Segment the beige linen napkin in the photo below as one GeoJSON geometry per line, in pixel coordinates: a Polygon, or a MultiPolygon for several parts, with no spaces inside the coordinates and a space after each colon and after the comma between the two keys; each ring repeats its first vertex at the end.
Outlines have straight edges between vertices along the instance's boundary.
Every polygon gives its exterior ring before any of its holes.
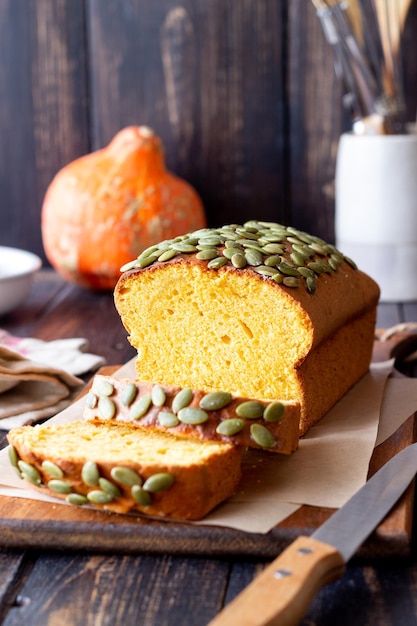
{"type": "Polygon", "coordinates": [[[86,352],[88,342],[82,338],[74,338],[45,341],[34,338],[25,338],[14,336],[0,328],[0,429],[7,430],[21,425],[38,421],[52,416],[64,409],[73,401],[84,383],[78,376],[104,365],[104,359],[100,356],[86,352]]]}
{"type": "Polygon", "coordinates": [[[0,345],[0,428],[6,430],[16,426],[35,421],[45,417],[49,417],[67,406],[79,392],[83,384],[82,380],[63,370],[25,358],[15,351],[0,345]]]}

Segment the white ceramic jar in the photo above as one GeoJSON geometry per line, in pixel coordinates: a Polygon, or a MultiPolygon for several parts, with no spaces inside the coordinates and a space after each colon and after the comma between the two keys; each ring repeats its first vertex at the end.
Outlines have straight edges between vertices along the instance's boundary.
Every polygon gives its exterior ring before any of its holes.
{"type": "Polygon", "coordinates": [[[337,155],[335,189],[335,223],[336,245],[345,254],[353,259],[361,269],[374,278],[380,285],[382,302],[417,300],[417,134],[361,136],[348,133],[341,136],[337,155]]]}

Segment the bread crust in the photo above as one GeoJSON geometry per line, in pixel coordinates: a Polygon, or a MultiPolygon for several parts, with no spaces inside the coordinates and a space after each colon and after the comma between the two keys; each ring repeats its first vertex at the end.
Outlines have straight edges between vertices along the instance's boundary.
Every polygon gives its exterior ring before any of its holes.
{"type": "MultiPolygon", "coordinates": [[[[204,422],[193,424],[183,422],[177,416],[178,412],[173,408],[175,400],[183,390],[179,387],[116,378],[98,374],[94,378],[91,390],[87,397],[83,413],[85,419],[102,421],[108,419],[107,415],[100,407],[100,398],[109,398],[115,413],[110,419],[114,422],[126,422],[133,426],[168,432],[181,437],[189,437],[207,441],[217,441],[243,447],[263,449],[282,454],[290,454],[298,448],[300,408],[298,402],[279,402],[278,411],[282,408],[282,415],[276,418],[276,421],[268,421],[268,413],[266,419],[262,415],[257,418],[243,418],[235,411],[240,406],[254,400],[231,396],[229,402],[221,409],[204,411],[203,416],[204,422]],[[271,440],[268,439],[267,446],[262,446],[252,436],[254,423],[271,433],[271,440]],[[219,425],[226,422],[230,424],[230,420],[239,420],[242,428],[232,435],[221,434],[218,430],[219,425]],[[135,418],[135,405],[145,399],[149,399],[149,406],[145,413],[135,418]],[[161,390],[165,399],[159,406],[152,403],[151,398],[156,389],[161,390]],[[127,405],[123,400],[124,394],[133,384],[135,391],[134,396],[127,405]],[[172,417],[174,424],[164,425],[160,418],[162,412],[172,417]],[[107,395],[103,396],[99,390],[105,389],[107,395]]],[[[200,409],[206,395],[202,390],[190,390],[191,394],[186,407],[200,409]]],[[[271,402],[255,400],[256,405],[273,408],[271,402]]]]}
{"type": "Polygon", "coordinates": [[[52,463],[62,471],[60,482],[67,484],[71,494],[86,496],[93,491],[104,491],[100,485],[87,485],[82,478],[83,467],[87,461],[96,464],[101,478],[116,486],[120,493],[105,504],[92,502],[88,504],[103,510],[119,513],[140,513],[151,516],[188,520],[199,520],[221,502],[233,494],[239,482],[241,473],[241,452],[239,448],[228,444],[202,443],[195,441],[191,444],[183,439],[178,439],[169,434],[152,432],[124,424],[117,424],[77,421],[59,425],[25,426],[11,430],[6,437],[20,459],[17,469],[22,478],[30,478],[21,462],[25,462],[39,474],[40,480],[38,484],[30,480],[30,486],[49,495],[67,500],[68,494],[58,493],[49,487],[53,478],[45,468],[44,460],[52,463]],[[147,478],[162,473],[171,474],[174,482],[166,490],[150,493],[150,503],[146,506],[139,504],[132,495],[132,486],[123,484],[113,478],[112,469],[117,465],[137,472],[145,487],[147,478]],[[147,455],[145,445],[141,446],[142,452],[131,453],[139,439],[144,440],[149,448],[147,455]],[[174,458],[167,453],[155,454],[157,450],[169,449],[170,445],[176,447],[177,453],[174,458]],[[62,451],[57,454],[57,447],[62,451]]]}

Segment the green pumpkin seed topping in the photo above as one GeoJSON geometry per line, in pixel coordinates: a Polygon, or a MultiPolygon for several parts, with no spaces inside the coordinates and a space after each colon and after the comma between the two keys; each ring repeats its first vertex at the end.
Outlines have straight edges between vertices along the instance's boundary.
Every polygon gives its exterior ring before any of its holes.
{"type": "Polygon", "coordinates": [[[68,503],[76,506],[80,506],[84,505],[88,503],[88,498],[85,496],[81,494],[76,493],[72,493],[67,495],[65,499],[68,503]]]}
{"type": "Polygon", "coordinates": [[[263,417],[266,422],[273,423],[280,421],[284,414],[285,410],[285,406],[280,402],[276,401],[277,402],[272,402],[264,409],[263,417]]]}
{"type": "Polygon", "coordinates": [[[218,391],[209,393],[202,397],[200,401],[200,408],[210,411],[214,411],[219,410],[225,407],[230,403],[232,399],[232,395],[227,392],[218,391]]]}
{"type": "Polygon", "coordinates": [[[259,402],[254,400],[248,400],[238,405],[236,409],[236,414],[240,417],[248,419],[257,419],[263,416],[265,406],[259,402]]]}
{"type": "Polygon", "coordinates": [[[131,406],[130,411],[130,416],[133,420],[137,420],[144,416],[147,412],[152,402],[152,399],[150,395],[146,395],[141,397],[131,406]]]}
{"type": "Polygon", "coordinates": [[[174,413],[178,413],[182,408],[187,407],[191,403],[193,396],[193,391],[188,388],[184,388],[176,394],[173,400],[172,405],[172,409],[174,413]]]}
{"type": "Polygon", "coordinates": [[[130,486],[137,485],[142,486],[142,479],[136,471],[127,467],[117,466],[112,468],[111,473],[112,478],[117,482],[124,485],[130,486]]]}
{"type": "Polygon", "coordinates": [[[99,490],[93,490],[89,492],[88,492],[87,496],[86,496],[89,501],[94,504],[104,505],[110,502],[113,500],[113,496],[103,491],[99,490]]]}
{"type": "Polygon", "coordinates": [[[356,264],[335,247],[318,237],[292,227],[270,222],[251,220],[242,225],[232,224],[217,228],[200,229],[156,244],[141,253],[138,258],[126,264],[121,268],[121,272],[148,267],[156,262],[161,263],[174,262],[178,255],[195,254],[198,260],[207,264],[208,269],[216,271],[229,267],[256,273],[260,279],[272,281],[284,287],[295,288],[303,285],[307,292],[313,295],[317,288],[318,281],[322,275],[330,275],[338,270],[342,263],[346,263],[356,270],[356,264]],[[310,275],[305,270],[310,270],[310,275]]]}
{"type": "Polygon", "coordinates": [[[95,408],[96,407],[98,402],[98,398],[96,394],[95,394],[90,391],[86,396],[86,406],[91,409],[95,408]]]}
{"type": "Polygon", "coordinates": [[[254,442],[258,444],[261,448],[270,448],[274,446],[276,442],[273,436],[269,430],[265,426],[256,423],[251,425],[250,430],[251,436],[254,442]]]}
{"type": "Polygon", "coordinates": [[[87,461],[83,466],[81,472],[81,478],[85,485],[90,486],[97,486],[100,477],[98,468],[96,463],[91,461],[87,461]]]}
{"type": "Polygon", "coordinates": [[[18,461],[19,459],[16,450],[13,446],[10,445],[8,448],[8,452],[9,460],[12,466],[16,468],[18,468],[18,461]]]}
{"type": "Polygon", "coordinates": [[[114,392],[114,387],[112,383],[107,380],[100,378],[94,380],[92,391],[100,396],[111,396],[114,392]]]}
{"type": "Polygon", "coordinates": [[[141,506],[145,507],[150,506],[152,501],[150,493],[142,488],[142,487],[138,485],[134,485],[131,490],[131,494],[134,500],[141,506]]]}
{"type": "Polygon", "coordinates": [[[47,484],[48,488],[57,493],[62,494],[67,494],[71,493],[72,489],[71,485],[69,483],[62,480],[55,479],[51,479],[47,484]]]}
{"type": "Polygon", "coordinates": [[[161,386],[157,385],[155,385],[152,389],[151,396],[152,402],[154,406],[160,407],[164,405],[166,401],[166,394],[164,390],[161,386]]]}
{"type": "Polygon", "coordinates": [[[105,420],[110,420],[115,416],[116,412],[116,406],[113,400],[107,396],[103,396],[99,398],[98,405],[98,410],[101,418],[105,420]]]}
{"type": "Polygon", "coordinates": [[[39,471],[32,465],[22,460],[18,460],[17,464],[23,478],[29,482],[35,485],[41,485],[41,477],[39,471]]]}
{"type": "Polygon", "coordinates": [[[117,498],[121,496],[121,493],[118,487],[109,480],[105,478],[101,477],[99,479],[99,485],[104,492],[110,495],[114,498],[117,498]]]}
{"type": "Polygon", "coordinates": [[[219,423],[216,429],[216,433],[220,435],[228,436],[232,436],[242,431],[245,425],[245,420],[238,418],[229,418],[224,420],[219,423]]]}
{"type": "Polygon", "coordinates": [[[123,389],[121,395],[121,402],[123,406],[130,406],[134,400],[137,394],[138,390],[135,384],[133,383],[128,383],[123,389]]]}
{"type": "Polygon", "coordinates": [[[174,477],[171,473],[163,472],[152,475],[148,478],[143,485],[143,489],[151,493],[154,493],[167,490],[171,487],[174,481],[174,477]]]}
{"type": "Polygon", "coordinates": [[[173,413],[169,411],[160,411],[158,415],[158,422],[163,426],[168,428],[177,426],[180,422],[177,416],[173,413]]]}
{"type": "Polygon", "coordinates": [[[59,479],[63,478],[64,474],[61,468],[51,461],[45,460],[42,463],[42,468],[50,477],[55,479],[59,479]]]}
{"type": "Polygon", "coordinates": [[[194,407],[184,407],[178,411],[178,419],[183,423],[191,425],[198,425],[203,423],[207,421],[209,416],[207,412],[202,409],[194,407]]]}

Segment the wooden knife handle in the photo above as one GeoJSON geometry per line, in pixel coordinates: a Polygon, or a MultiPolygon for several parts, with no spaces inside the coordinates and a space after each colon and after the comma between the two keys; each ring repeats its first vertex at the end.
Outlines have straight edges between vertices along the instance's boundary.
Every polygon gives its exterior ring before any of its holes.
{"type": "Polygon", "coordinates": [[[340,577],[345,569],[345,563],[340,553],[330,545],[308,537],[300,536],[284,551],[245,589],[212,620],[208,626],[290,626],[298,624],[307,610],[316,593],[326,584],[340,577]]]}

